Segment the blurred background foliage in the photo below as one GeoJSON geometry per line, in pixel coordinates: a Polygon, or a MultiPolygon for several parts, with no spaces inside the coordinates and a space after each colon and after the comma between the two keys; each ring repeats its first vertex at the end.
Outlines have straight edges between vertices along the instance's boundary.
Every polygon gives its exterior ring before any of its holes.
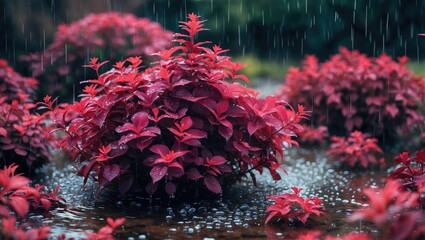
{"type": "Polygon", "coordinates": [[[178,32],[178,21],[185,19],[186,13],[195,12],[207,20],[206,27],[212,30],[199,35],[200,40],[209,40],[231,50],[229,54],[251,66],[245,72],[254,78],[266,76],[282,78],[288,66],[298,64],[305,54],[314,54],[323,60],[336,53],[340,46],[356,49],[371,56],[376,56],[384,52],[394,57],[406,55],[415,62],[416,70],[423,72],[419,62],[425,57],[425,38],[417,35],[425,31],[425,0],[248,0],[152,0],[134,1],[112,0],[16,0],[12,1],[0,0],[0,8],[3,12],[0,22],[0,57],[9,60],[12,66],[19,70],[19,55],[41,51],[52,41],[57,24],[68,23],[80,19],[90,13],[107,11],[130,12],[140,17],[147,17],[162,24],[167,29],[178,32]]]}

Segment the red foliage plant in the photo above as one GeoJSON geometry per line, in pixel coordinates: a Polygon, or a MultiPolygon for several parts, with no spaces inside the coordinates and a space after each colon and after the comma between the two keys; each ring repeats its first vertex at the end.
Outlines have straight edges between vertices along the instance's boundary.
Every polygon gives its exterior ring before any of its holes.
{"type": "MultiPolygon", "coordinates": [[[[56,122],[67,134],[67,138],[61,143],[61,147],[75,150],[74,156],[79,163],[79,174],[84,177],[84,184],[91,175],[100,184],[100,190],[112,183],[118,183],[121,192],[125,193],[137,182],[139,187],[144,185],[149,194],[153,194],[158,186],[162,186],[169,195],[174,195],[179,184],[204,184],[211,192],[220,193],[224,178],[237,180],[241,176],[256,170],[262,173],[264,169],[268,169],[275,180],[281,179],[277,170],[281,164],[284,145],[297,144],[292,138],[301,127],[297,123],[307,116],[300,105],[297,112],[287,103],[272,97],[257,99],[257,92],[249,89],[234,81],[238,79],[248,81],[247,77],[236,72],[245,65],[232,62],[229,57],[221,55],[226,51],[217,46],[212,49],[205,46],[206,42],[194,42],[194,35],[203,29],[203,23],[196,14],[189,14],[189,20],[180,24],[186,34],[176,34],[176,41],[179,45],[158,53],[161,58],[153,67],[140,72],[141,57],[131,57],[122,62],[117,62],[111,70],[101,75],[96,79],[85,81],[91,84],[85,88],[80,100],[65,108],[56,110],[56,122]],[[75,116],[69,117],[70,112],[75,116]]],[[[97,71],[102,64],[94,57],[89,66],[97,71]]]]}
{"type": "Polygon", "coordinates": [[[115,220],[111,218],[107,218],[107,225],[106,225],[97,231],[99,232],[91,233],[93,232],[85,232],[86,236],[87,236],[87,240],[96,240],[100,239],[107,240],[111,240],[115,239],[113,235],[112,235],[115,229],[120,226],[125,222],[125,218],[121,218],[115,219],[115,220]]]}
{"type": "Polygon", "coordinates": [[[329,136],[328,130],[326,126],[324,126],[312,127],[307,125],[303,125],[303,129],[300,133],[296,133],[299,138],[299,142],[304,144],[311,145],[319,145],[325,143],[326,140],[329,136]]]}
{"type": "Polygon", "coordinates": [[[349,167],[355,167],[357,164],[364,168],[367,168],[369,164],[375,165],[384,161],[383,157],[378,160],[376,156],[382,154],[382,150],[377,144],[377,138],[369,138],[370,135],[359,131],[353,131],[348,138],[334,136],[331,138],[332,142],[330,149],[326,151],[326,155],[328,155],[333,159],[338,159],[340,162],[348,164],[349,167]]]}
{"type": "MultiPolygon", "coordinates": [[[[409,152],[404,152],[395,158],[395,163],[399,165],[399,167],[390,173],[389,177],[393,179],[400,180],[402,184],[405,189],[410,191],[417,192],[421,194],[425,193],[425,170],[424,172],[425,164],[425,148],[417,151],[414,157],[409,157],[409,152]]],[[[420,194],[420,198],[422,205],[425,205],[425,198],[420,194]]]]}
{"type": "Polygon", "coordinates": [[[383,235],[383,239],[416,239],[418,232],[414,232],[418,225],[425,225],[416,222],[420,220],[421,212],[418,207],[418,193],[407,191],[404,190],[399,180],[388,179],[383,189],[367,188],[363,190],[363,192],[367,199],[367,206],[358,210],[349,217],[349,221],[356,221],[360,220],[365,221],[371,221],[377,226],[381,228],[383,235]]]}
{"type": "Polygon", "coordinates": [[[81,66],[87,58],[86,55],[96,55],[107,56],[115,60],[123,57],[136,56],[142,55],[146,57],[153,53],[160,51],[171,45],[172,36],[172,32],[165,30],[158,23],[153,22],[146,18],[138,18],[130,13],[121,14],[123,13],[108,12],[110,13],[91,14],[78,21],[73,22],[69,25],[63,24],[58,27],[53,42],[41,53],[33,53],[26,56],[22,57],[25,61],[29,62],[33,75],[38,77],[43,83],[43,87],[49,87],[49,89],[42,89],[45,95],[47,90],[49,94],[62,90],[62,94],[66,97],[70,98],[69,94],[73,84],[77,83],[75,79],[81,79],[85,74],[81,66]],[[72,77],[68,75],[72,72],[72,77]],[[69,84],[65,85],[65,80],[69,84]]]}
{"type": "Polygon", "coordinates": [[[49,235],[49,227],[42,227],[38,229],[33,229],[27,230],[16,226],[16,215],[20,217],[25,217],[31,207],[35,209],[40,207],[46,211],[50,209],[52,205],[65,201],[62,197],[57,196],[59,186],[56,187],[52,193],[45,193],[43,190],[43,186],[32,187],[28,186],[30,179],[20,175],[15,175],[18,165],[11,165],[0,170],[0,216],[2,227],[1,237],[2,234],[8,238],[17,239],[46,239],[49,235]]]}
{"type": "Polygon", "coordinates": [[[13,68],[9,66],[8,62],[6,60],[0,59],[0,96],[6,98],[6,102],[10,103],[15,100],[22,102],[30,102],[34,95],[38,85],[38,81],[36,79],[23,77],[19,73],[15,72],[13,68]]]}
{"type": "Polygon", "coordinates": [[[400,57],[398,64],[385,54],[375,58],[370,58],[356,51],[350,51],[345,48],[341,48],[339,54],[333,56],[326,62],[319,65],[317,58],[313,56],[307,56],[301,68],[290,68],[286,81],[282,88],[282,98],[304,105],[308,110],[312,110],[311,120],[314,126],[326,125],[332,135],[344,135],[348,132],[356,130],[372,134],[377,137],[384,137],[389,141],[397,136],[396,131],[401,130],[405,133],[411,130],[414,126],[423,124],[425,117],[420,113],[425,99],[425,82],[423,77],[415,77],[412,72],[406,67],[407,57],[400,57]]]}
{"type": "Polygon", "coordinates": [[[46,116],[32,113],[36,105],[32,103],[33,93],[37,84],[37,80],[30,78],[25,78],[15,72],[8,66],[6,61],[0,59],[0,90],[1,94],[0,99],[0,168],[15,162],[19,165],[19,172],[23,172],[28,173],[29,169],[33,169],[34,165],[38,165],[45,162],[50,158],[49,145],[49,140],[52,140],[53,136],[49,135],[50,129],[44,120],[46,116]]]}
{"type": "Polygon", "coordinates": [[[267,208],[265,212],[269,214],[265,222],[265,224],[275,220],[288,219],[297,219],[304,224],[306,223],[309,217],[313,214],[317,216],[326,215],[323,211],[325,207],[321,206],[322,200],[316,197],[309,197],[304,199],[300,194],[302,190],[301,188],[293,187],[292,189],[294,193],[287,193],[277,196],[267,196],[276,203],[267,208]]]}

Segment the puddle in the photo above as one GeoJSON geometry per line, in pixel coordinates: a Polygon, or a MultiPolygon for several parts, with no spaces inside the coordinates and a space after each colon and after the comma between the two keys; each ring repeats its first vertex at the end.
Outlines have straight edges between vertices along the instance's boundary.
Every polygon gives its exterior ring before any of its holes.
{"type": "Polygon", "coordinates": [[[52,236],[66,233],[67,237],[80,238],[84,236],[84,231],[100,229],[105,223],[106,217],[118,218],[123,216],[127,219],[124,226],[116,231],[117,239],[232,239],[291,238],[306,230],[321,230],[333,235],[340,235],[353,231],[377,232],[370,224],[360,223],[347,223],[346,218],[361,205],[361,191],[364,187],[381,184],[381,178],[387,173],[383,170],[368,170],[353,172],[340,169],[337,163],[328,161],[323,150],[292,149],[287,155],[284,167],[289,174],[279,181],[274,181],[267,175],[257,176],[258,188],[248,180],[224,189],[223,195],[213,199],[178,201],[172,198],[160,201],[156,199],[143,198],[136,196],[127,197],[123,198],[115,193],[102,193],[100,197],[95,198],[94,194],[98,188],[92,184],[88,184],[83,191],[82,187],[83,178],[75,176],[75,169],[69,164],[59,161],[48,165],[42,169],[43,177],[37,181],[48,186],[61,185],[60,195],[67,200],[66,206],[54,209],[48,214],[41,215],[33,214],[30,221],[37,225],[47,225],[52,226],[52,236]],[[323,218],[314,218],[305,226],[280,226],[276,224],[265,226],[264,222],[266,217],[264,211],[270,203],[264,196],[289,192],[292,185],[303,188],[302,195],[307,196],[314,195],[322,199],[328,216],[323,218]]]}

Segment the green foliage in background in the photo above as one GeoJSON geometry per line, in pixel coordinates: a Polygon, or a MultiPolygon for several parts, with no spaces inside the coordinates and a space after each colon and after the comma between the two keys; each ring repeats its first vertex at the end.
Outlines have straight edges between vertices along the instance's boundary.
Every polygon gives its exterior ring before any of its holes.
{"type": "Polygon", "coordinates": [[[408,68],[412,70],[415,74],[416,75],[425,76],[425,61],[411,61],[407,63],[408,68]]]}
{"type": "Polygon", "coordinates": [[[176,20],[181,19],[188,12],[194,12],[209,20],[207,25],[212,31],[204,37],[220,43],[223,47],[231,49],[231,55],[238,55],[253,54],[265,59],[280,59],[285,58],[300,59],[305,54],[315,54],[321,59],[326,59],[331,55],[337,52],[340,46],[345,46],[351,49],[356,49],[371,56],[376,56],[383,52],[395,57],[407,54],[412,59],[423,58],[425,47],[425,38],[418,37],[419,33],[425,32],[425,0],[261,0],[193,0],[181,1],[159,0],[149,0],[143,7],[139,8],[139,15],[147,15],[164,24],[167,29],[177,29],[176,20]]]}
{"type": "MultiPolygon", "coordinates": [[[[208,20],[206,27],[212,30],[199,35],[200,40],[210,40],[230,50],[228,54],[249,65],[250,76],[255,77],[284,75],[284,71],[278,73],[279,68],[285,69],[290,62],[297,63],[307,54],[316,54],[322,61],[336,53],[341,45],[354,49],[375,57],[384,51],[393,57],[407,54],[413,63],[425,58],[425,37],[419,37],[418,33],[425,33],[425,0],[153,0],[133,1],[111,0],[106,1],[88,0],[66,0],[56,1],[46,0],[38,1],[16,0],[14,1],[0,1],[0,9],[4,9],[4,17],[0,18],[0,26],[3,30],[0,34],[0,57],[6,59],[23,74],[17,59],[22,54],[42,51],[51,42],[57,25],[78,20],[92,12],[103,12],[107,11],[130,12],[140,17],[147,17],[162,24],[167,30],[178,31],[178,21],[184,20],[187,13],[194,12],[208,20]]],[[[419,71],[423,68],[419,67],[414,71],[419,71]]]]}
{"type": "Polygon", "coordinates": [[[240,70],[241,73],[246,75],[250,78],[251,82],[256,79],[261,78],[269,78],[272,80],[277,80],[281,81],[284,77],[286,75],[287,71],[290,66],[298,66],[299,64],[298,62],[290,61],[291,60],[277,61],[263,60],[259,58],[254,55],[246,55],[243,57],[238,57],[234,58],[234,61],[240,62],[247,65],[247,67],[240,70]]]}

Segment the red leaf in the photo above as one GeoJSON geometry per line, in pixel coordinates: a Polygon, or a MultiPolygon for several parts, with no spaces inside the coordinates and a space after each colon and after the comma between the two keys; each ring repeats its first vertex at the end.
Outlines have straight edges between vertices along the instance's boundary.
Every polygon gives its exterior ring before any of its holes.
{"type": "Polygon", "coordinates": [[[10,196],[9,199],[11,207],[17,212],[19,216],[24,217],[29,210],[29,204],[27,200],[25,198],[17,196],[10,196]]]}
{"type": "Polygon", "coordinates": [[[268,216],[265,221],[265,224],[269,224],[268,223],[275,218],[275,216],[280,212],[274,211],[276,212],[271,212],[268,216]]]}
{"type": "Polygon", "coordinates": [[[217,193],[217,194],[222,192],[221,186],[216,178],[217,177],[215,177],[211,175],[207,175],[205,176],[204,177],[204,182],[208,189],[212,192],[217,193]]]}
{"type": "Polygon", "coordinates": [[[237,74],[239,75],[235,75],[234,78],[235,79],[242,79],[245,83],[250,84],[250,80],[249,79],[246,75],[242,74],[237,74]]]}
{"type": "Polygon", "coordinates": [[[399,111],[397,107],[393,104],[389,104],[391,105],[387,105],[385,108],[385,110],[389,113],[392,118],[395,118],[399,111]]]}
{"type": "Polygon", "coordinates": [[[162,144],[155,144],[157,145],[153,145],[150,149],[149,147],[149,150],[155,153],[160,155],[164,155],[168,153],[169,152],[169,148],[166,146],[162,144]]]}
{"type": "Polygon", "coordinates": [[[97,239],[102,237],[103,236],[107,236],[113,233],[113,228],[109,226],[105,226],[100,229],[99,230],[94,236],[96,236],[94,239],[97,239]],[[100,235],[98,236],[96,235],[100,235]]]}
{"type": "Polygon", "coordinates": [[[233,130],[227,127],[221,126],[219,126],[218,129],[219,134],[223,137],[224,137],[228,142],[231,137],[233,133],[233,130]]]}
{"type": "Polygon", "coordinates": [[[171,182],[167,182],[165,186],[166,191],[169,196],[174,196],[176,191],[176,186],[175,184],[171,182]]]}
{"type": "Polygon", "coordinates": [[[28,185],[30,181],[27,177],[21,176],[14,176],[10,178],[10,179],[7,183],[2,181],[0,183],[3,184],[3,187],[7,187],[8,190],[13,190],[18,189],[20,188],[28,185]]]}
{"type": "Polygon", "coordinates": [[[133,175],[129,174],[124,174],[119,177],[119,186],[120,192],[122,195],[126,193],[131,187],[133,183],[133,175]]]}
{"type": "Polygon", "coordinates": [[[114,229],[118,227],[119,226],[123,225],[123,223],[124,223],[126,219],[124,218],[118,218],[114,220],[114,219],[108,217],[107,220],[107,222],[112,229],[114,229]]]}
{"type": "Polygon", "coordinates": [[[216,109],[217,115],[220,116],[229,109],[229,101],[227,100],[223,100],[218,103],[217,102],[216,109]]]}
{"type": "Polygon", "coordinates": [[[417,151],[416,152],[416,162],[420,163],[421,164],[425,164],[425,148],[422,149],[417,151]]]}
{"type": "Polygon", "coordinates": [[[27,151],[21,148],[18,147],[14,149],[15,153],[21,156],[25,156],[29,153],[27,151]]]}
{"type": "Polygon", "coordinates": [[[185,173],[188,178],[192,180],[197,180],[203,177],[196,168],[192,168],[188,170],[185,173]]]}
{"type": "Polygon", "coordinates": [[[216,166],[224,164],[228,161],[226,159],[220,156],[215,156],[210,159],[212,165],[218,165],[216,166]]]}
{"type": "Polygon", "coordinates": [[[4,233],[11,235],[16,231],[16,218],[14,217],[10,217],[12,218],[3,218],[2,221],[2,229],[4,233]]]}
{"type": "Polygon", "coordinates": [[[254,123],[250,121],[249,123],[248,121],[247,128],[249,135],[251,135],[255,133],[258,129],[261,126],[258,124],[254,124],[254,123]]]}
{"type": "Polygon", "coordinates": [[[50,209],[51,205],[51,201],[49,199],[41,198],[40,201],[44,209],[47,211],[50,209]]]}
{"type": "Polygon", "coordinates": [[[150,175],[154,184],[159,181],[164,177],[168,170],[168,167],[166,166],[156,166],[152,168],[150,172],[150,175]]]}
{"type": "Polygon", "coordinates": [[[113,164],[111,165],[106,165],[103,169],[103,177],[110,182],[118,176],[120,172],[120,168],[117,164],[113,164]]]}
{"type": "Polygon", "coordinates": [[[4,137],[7,137],[8,132],[7,131],[5,128],[1,127],[0,128],[0,135],[4,137]]]}

